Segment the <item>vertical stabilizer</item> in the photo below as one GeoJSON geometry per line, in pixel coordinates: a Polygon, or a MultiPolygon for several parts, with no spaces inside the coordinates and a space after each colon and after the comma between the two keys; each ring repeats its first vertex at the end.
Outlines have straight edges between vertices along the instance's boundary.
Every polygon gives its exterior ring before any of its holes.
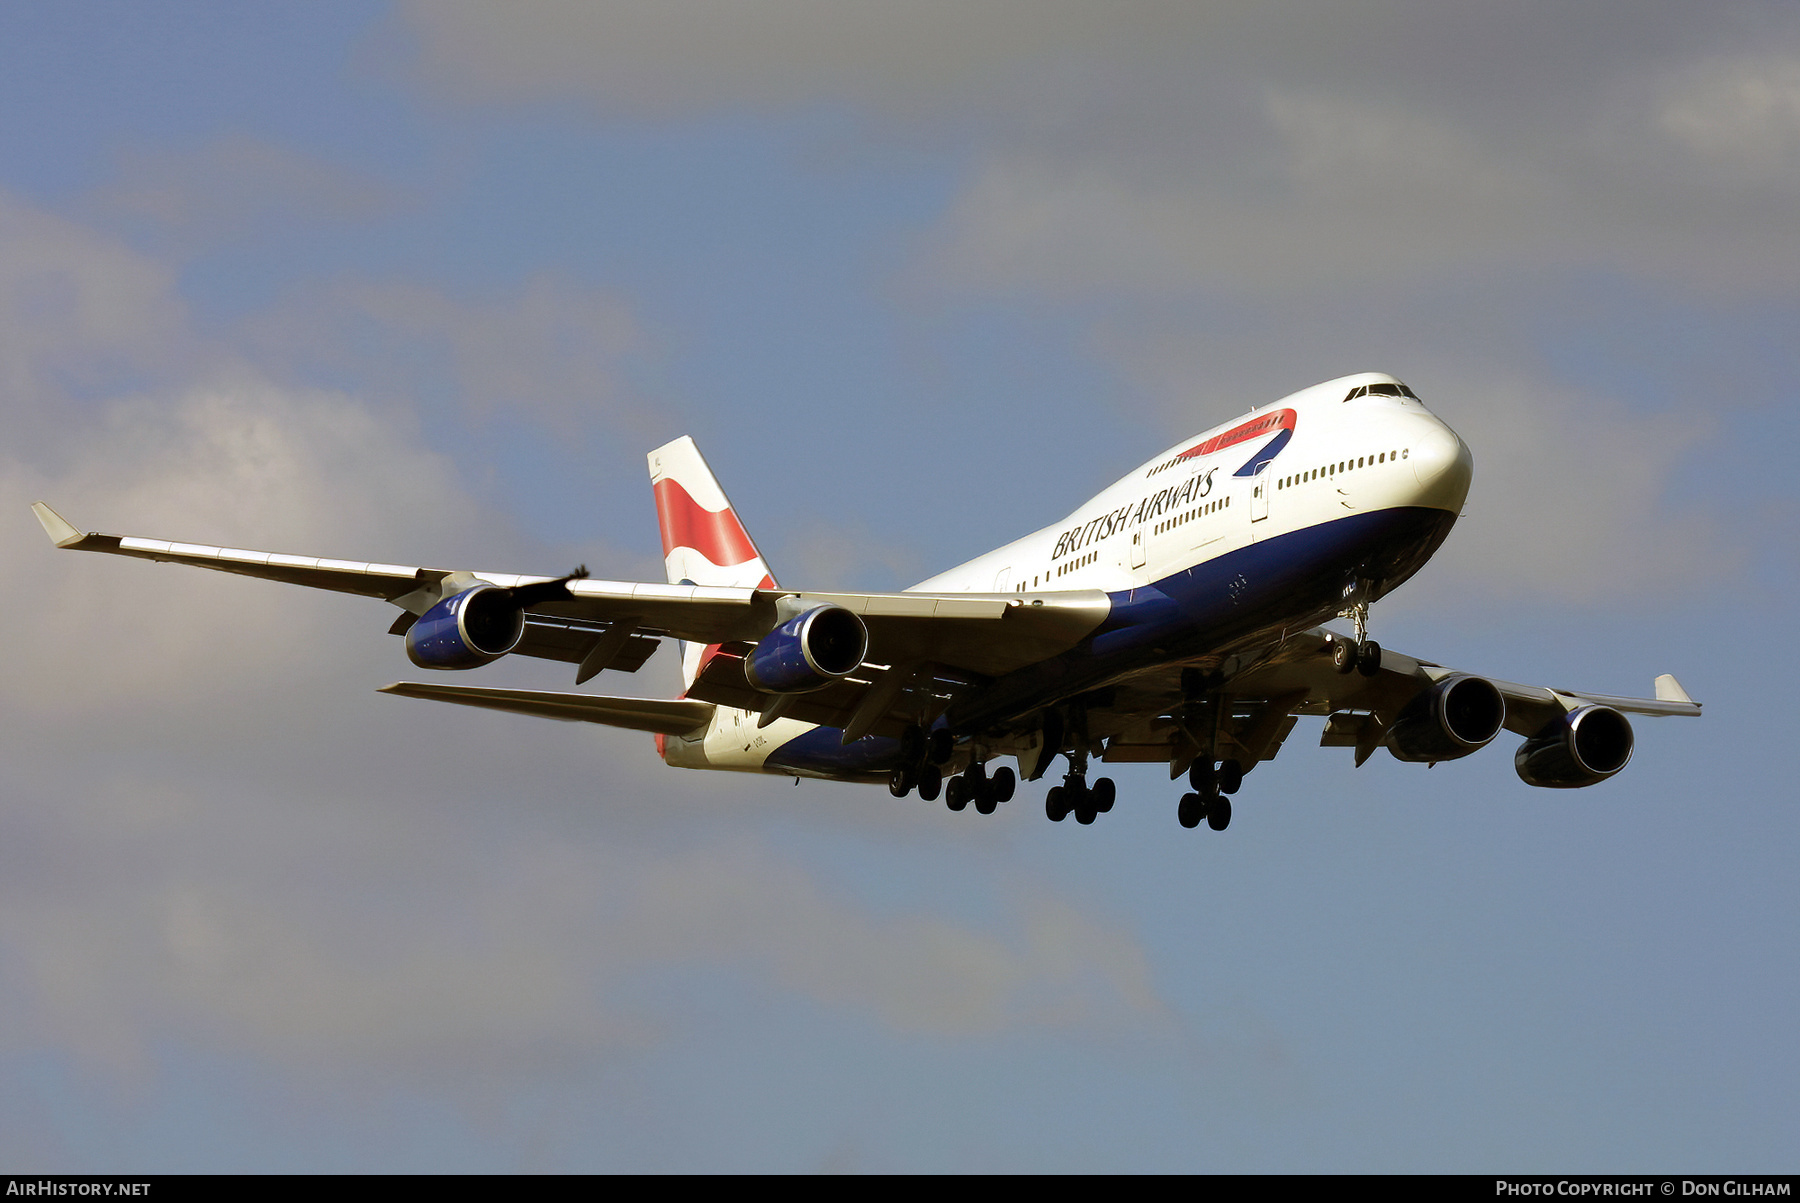
{"type": "MultiPolygon", "coordinates": [[[[649,453],[648,458],[665,558],[666,579],[671,583],[688,583],[707,586],[772,587],[776,584],[764,559],[744,528],[691,437],[684,436],[649,453]]],[[[682,643],[683,679],[690,687],[714,649],[695,644],[682,643]]]]}

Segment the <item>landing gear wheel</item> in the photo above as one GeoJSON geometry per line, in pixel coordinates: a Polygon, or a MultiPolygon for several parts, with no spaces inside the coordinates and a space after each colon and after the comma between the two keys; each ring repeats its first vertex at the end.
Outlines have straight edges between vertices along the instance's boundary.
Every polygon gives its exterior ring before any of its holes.
{"type": "Polygon", "coordinates": [[[1203,797],[1197,793],[1187,793],[1181,799],[1178,806],[1178,820],[1182,827],[1190,829],[1197,828],[1205,818],[1207,809],[1203,797]]]}
{"type": "Polygon", "coordinates": [[[1351,642],[1340,637],[1332,640],[1331,655],[1333,666],[1338,673],[1346,675],[1354,671],[1357,665],[1357,649],[1351,642]]]}
{"type": "Polygon", "coordinates": [[[1004,803],[1010,801],[1015,791],[1016,775],[1010,767],[1003,767],[995,772],[991,778],[989,787],[996,803],[1004,803]]]}
{"type": "Polygon", "coordinates": [[[1102,777],[1095,781],[1090,792],[1096,813],[1108,813],[1112,809],[1116,794],[1116,789],[1113,781],[1109,778],[1102,777]]]}
{"type": "Polygon", "coordinates": [[[926,760],[930,763],[941,767],[951,759],[954,753],[954,740],[949,730],[939,729],[930,733],[926,745],[926,760]]]}
{"type": "Polygon", "coordinates": [[[1188,775],[1191,787],[1200,795],[1209,795],[1215,792],[1217,779],[1215,766],[1209,758],[1202,758],[1194,761],[1189,770],[1188,775]]]}
{"type": "Polygon", "coordinates": [[[891,795],[897,798],[903,798],[914,788],[915,782],[911,769],[904,767],[899,767],[892,771],[888,785],[891,795]]]}
{"type": "Polygon", "coordinates": [[[979,789],[974,791],[974,802],[978,813],[985,815],[993,814],[996,809],[998,802],[990,786],[984,782],[979,789]]]}
{"type": "Polygon", "coordinates": [[[944,795],[947,806],[951,811],[960,812],[965,809],[969,801],[967,785],[963,777],[957,776],[949,779],[945,784],[944,795]]]}
{"type": "Polygon", "coordinates": [[[1206,811],[1206,820],[1213,831],[1224,831],[1230,823],[1232,811],[1230,800],[1224,797],[1219,797],[1211,802],[1206,811]]]}
{"type": "Polygon", "coordinates": [[[1241,787],[1244,771],[1239,761],[1234,759],[1225,761],[1219,766],[1218,779],[1218,788],[1221,793],[1228,794],[1234,794],[1241,787]]]}
{"type": "Polygon", "coordinates": [[[1069,807],[1066,802],[1066,789],[1061,786],[1054,786],[1046,794],[1046,815],[1052,822],[1060,822],[1064,820],[1069,812],[1069,807]]]}
{"type": "Polygon", "coordinates": [[[935,764],[926,764],[919,770],[916,788],[921,799],[930,802],[937,800],[941,791],[943,782],[941,771],[935,764]]]}
{"type": "Polygon", "coordinates": [[[1077,822],[1083,825],[1090,825],[1094,822],[1098,812],[1095,808],[1091,791],[1083,790],[1081,795],[1075,804],[1074,810],[1077,822]]]}
{"type": "Polygon", "coordinates": [[[1379,672],[1381,664],[1381,647],[1376,641],[1364,641],[1358,648],[1356,655],[1356,669],[1362,676],[1371,677],[1379,672]]]}

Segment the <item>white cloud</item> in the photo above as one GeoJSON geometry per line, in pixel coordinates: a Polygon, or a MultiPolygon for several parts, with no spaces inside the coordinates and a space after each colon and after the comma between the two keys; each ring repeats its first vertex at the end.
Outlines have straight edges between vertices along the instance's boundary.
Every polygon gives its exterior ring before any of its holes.
{"type": "Polygon", "coordinates": [[[1600,136],[1598,111],[1571,119],[1570,129],[1517,144],[1487,143],[1474,127],[1343,94],[1266,92],[1262,132],[1236,131],[1218,153],[1192,136],[1169,132],[1165,154],[1117,153],[1104,140],[1073,148],[1018,142],[981,162],[927,241],[919,279],[971,291],[1214,293],[1291,296],[1358,280],[1383,291],[1449,282],[1601,271],[1654,281],[1758,292],[1800,279],[1800,247],[1784,235],[1792,197],[1723,198],[1713,177],[1583,145],[1600,136]]]}
{"type": "Polygon", "coordinates": [[[12,422],[62,396],[68,388],[87,389],[171,368],[191,349],[186,307],[175,292],[175,273],[170,267],[90,229],[27,204],[0,189],[0,414],[12,422]]]}
{"type": "Polygon", "coordinates": [[[1475,451],[1476,473],[1465,515],[1425,576],[1431,596],[1477,599],[1476,604],[1503,606],[1523,596],[1584,605],[1633,606],[1692,596],[1722,581],[1739,579],[1747,562],[1744,551],[1718,509],[1705,506],[1677,509],[1667,490],[1713,435],[1713,424],[1703,416],[1682,413],[1636,414],[1617,403],[1540,380],[1489,378],[1465,379],[1456,398],[1438,408],[1475,451]]]}
{"type": "Polygon", "coordinates": [[[767,971],[782,985],[824,1002],[870,1010],[895,1030],[974,1035],[1036,1024],[1066,1025],[1161,1016],[1163,1007],[1151,986],[1147,958],[1135,939],[1056,900],[1026,890],[1006,936],[980,931],[926,912],[877,919],[821,889],[801,867],[740,849],[711,849],[664,863],[632,904],[638,921],[630,926],[638,956],[649,959],[722,958],[767,971]]]}
{"type": "Polygon", "coordinates": [[[1709,59],[1683,72],[1667,89],[1656,122],[1661,131],[1687,149],[1717,164],[1756,175],[1788,175],[1800,166],[1800,56],[1773,54],[1709,59]]]}
{"type": "Polygon", "coordinates": [[[652,6],[616,1],[533,0],[502,6],[454,1],[404,5],[405,24],[419,43],[418,74],[432,90],[461,98],[487,100],[587,99],[614,110],[681,116],[712,108],[801,106],[846,97],[886,107],[937,109],[948,97],[966,101],[993,94],[1032,95],[1046,69],[1067,83],[1093,58],[1157,48],[1171,34],[1191,35],[1219,21],[1223,6],[1170,0],[1130,0],[1100,8],[1074,0],[917,0],[903,6],[872,2],[677,0],[652,6]]]}
{"type": "Polygon", "coordinates": [[[183,151],[128,151],[121,159],[119,178],[91,198],[100,210],[149,220],[188,243],[207,243],[266,229],[278,234],[322,222],[367,220],[392,211],[400,200],[392,188],[367,175],[303,152],[236,132],[183,151]]]}
{"type": "Polygon", "coordinates": [[[265,355],[338,370],[349,368],[378,387],[406,397],[429,393],[439,380],[445,380],[469,417],[478,421],[497,416],[537,423],[566,438],[585,433],[597,418],[630,419],[633,413],[623,381],[626,361],[646,350],[646,340],[629,304],[616,294],[583,288],[548,271],[527,278],[512,295],[467,302],[411,281],[344,280],[298,294],[252,320],[249,334],[265,355]]]}
{"type": "MultiPolygon", "coordinates": [[[[979,925],[923,908],[882,915],[820,883],[805,864],[769,853],[748,837],[681,853],[547,831],[532,811],[515,808],[502,829],[431,808],[420,795],[370,797],[348,777],[336,797],[274,783],[253,800],[222,795],[204,772],[165,782],[116,766],[78,775],[105,798],[53,797],[58,815],[9,825],[38,848],[39,871],[10,872],[0,890],[0,950],[14,968],[6,1045],[49,1040],[111,1074],[140,1073],[148,1048],[169,1037],[280,1063],[305,1076],[351,1080],[365,1074],[446,1085],[559,1072],[664,1038],[673,1022],[631,1000],[641,974],[704,964],[855,1014],[894,1032],[973,1036],[1041,1027],[1128,1031],[1166,1022],[1143,949],[1131,934],[1026,888],[1014,917],[979,925]],[[138,796],[147,787],[186,795],[145,822],[138,796]]],[[[430,770],[415,775],[425,793],[455,787],[430,770]]]]}
{"type": "MultiPolygon", "coordinates": [[[[217,574],[54,550],[26,512],[32,500],[47,500],[82,528],[293,553],[391,561],[478,529],[503,530],[460,491],[448,461],[417,446],[407,431],[341,395],[284,389],[241,372],[168,401],[142,397],[111,404],[99,422],[80,421],[65,432],[75,444],[67,470],[47,474],[16,459],[0,462],[0,506],[15,516],[0,539],[0,606],[29,619],[38,635],[13,658],[14,697],[40,716],[79,708],[102,681],[106,705],[173,705],[190,699],[197,671],[208,691],[232,688],[226,666],[237,666],[238,687],[307,668],[315,659],[334,609],[317,595],[217,574]]],[[[367,621],[381,625],[379,606],[367,621]]]]}

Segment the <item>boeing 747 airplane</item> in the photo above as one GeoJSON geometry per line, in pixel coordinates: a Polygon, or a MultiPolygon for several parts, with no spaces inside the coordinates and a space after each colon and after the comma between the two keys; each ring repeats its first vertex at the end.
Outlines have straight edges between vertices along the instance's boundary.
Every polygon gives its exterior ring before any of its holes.
{"type": "Polygon", "coordinates": [[[1395,376],[1368,372],[1316,385],[1169,448],[1055,523],[899,593],[826,592],[780,586],[690,438],[680,438],[648,454],[668,579],[664,584],[537,576],[340,561],[81,532],[42,502],[32,507],[56,546],[192,565],[383,599],[402,611],[392,627],[419,668],[464,671],[512,654],[577,664],[577,686],[606,669],[635,672],[664,638],[680,641],[685,694],[672,700],[415,683],[387,685],[392,694],[650,732],[668,765],[887,784],[891,793],[989,813],[1066,757],[1066,770],[1045,797],[1048,818],[1091,823],[1115,804],[1114,781],[1089,778],[1092,762],[1156,762],[1187,782],[1176,809],[1182,826],[1225,829],[1245,773],[1274,757],[1302,714],[1326,719],[1321,745],[1353,748],[1357,766],[1382,747],[1401,760],[1429,764],[1473,754],[1506,729],[1521,737],[1514,766],[1529,786],[1589,787],[1621,771],[1634,749],[1628,715],[1697,716],[1701,710],[1670,674],[1656,678],[1653,698],[1622,698],[1498,681],[1383,648],[1367,636],[1369,606],[1419,571],[1455,525],[1472,478],[1470,449],[1395,376]],[[1350,620],[1351,636],[1318,626],[1336,616],[1350,620]]]}

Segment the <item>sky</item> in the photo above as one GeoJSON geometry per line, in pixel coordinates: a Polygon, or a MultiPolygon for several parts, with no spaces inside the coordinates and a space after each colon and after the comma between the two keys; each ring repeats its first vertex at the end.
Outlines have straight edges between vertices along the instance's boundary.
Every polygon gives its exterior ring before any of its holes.
{"type": "MultiPolygon", "coordinates": [[[[1354,3],[1021,0],[144,4],[58,0],[0,7],[0,515],[0,603],[11,636],[0,686],[0,1166],[16,1172],[397,1171],[1782,1172],[1800,1155],[1799,806],[1789,770],[1800,422],[1800,13],[1789,3],[1354,3]],[[1477,472],[1465,515],[1431,565],[1372,612],[1383,645],[1508,680],[1638,696],[1669,671],[1706,707],[1699,721],[1641,719],[1628,769],[1583,792],[1526,788],[1497,746],[1432,769],[1320,747],[1313,718],[1245,782],[1228,832],[1184,831],[1158,766],[1118,765],[1119,804],[1091,828],[1044,820],[1040,783],[986,818],[861,786],[682,772],[661,765],[646,736],[395,699],[374,690],[416,676],[378,603],[164,565],[54,552],[27,507],[43,498],[84,529],[401,564],[661,579],[646,450],[693,434],[784,585],[895,590],[1043,525],[1176,440],[1319,381],[1368,369],[1400,375],[1471,444],[1477,472]]],[[[670,697],[680,684],[667,650],[633,677],[604,673],[589,689],[670,697]]],[[[481,681],[568,690],[567,665],[501,661],[481,681]]]]}

